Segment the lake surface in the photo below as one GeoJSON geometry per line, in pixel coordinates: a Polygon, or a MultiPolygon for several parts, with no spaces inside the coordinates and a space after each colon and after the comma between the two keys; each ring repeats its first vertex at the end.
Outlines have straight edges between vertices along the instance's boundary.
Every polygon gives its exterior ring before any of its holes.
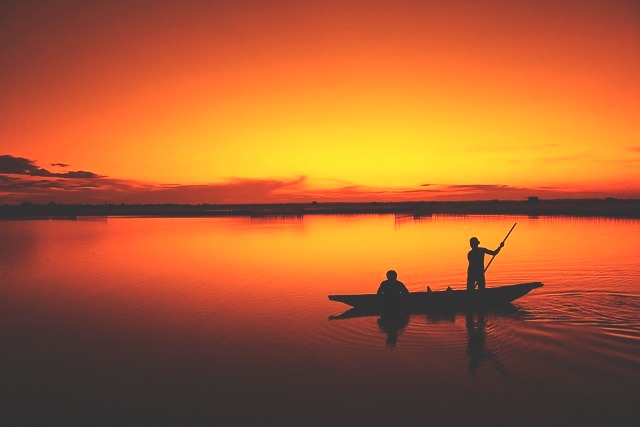
{"type": "Polygon", "coordinates": [[[182,425],[424,425],[561,426],[640,425],[640,220],[507,217],[461,217],[439,216],[420,218],[374,215],[370,216],[306,216],[299,218],[202,218],[190,219],[102,218],[74,221],[0,221],[0,318],[1,420],[3,425],[102,425],[125,426],[182,425]],[[545,284],[504,310],[480,313],[418,314],[391,320],[374,316],[330,321],[349,307],[326,299],[329,294],[375,292],[387,269],[395,269],[410,291],[464,288],[469,237],[478,236],[482,245],[494,250],[515,221],[517,226],[487,272],[487,287],[540,280],[545,284]]]}

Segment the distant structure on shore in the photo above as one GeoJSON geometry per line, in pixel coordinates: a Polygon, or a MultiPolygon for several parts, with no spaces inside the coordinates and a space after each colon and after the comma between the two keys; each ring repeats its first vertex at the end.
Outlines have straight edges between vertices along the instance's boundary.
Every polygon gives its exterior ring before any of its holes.
{"type": "Polygon", "coordinates": [[[74,219],[85,217],[127,216],[134,217],[203,217],[248,216],[255,217],[284,216],[325,215],[393,214],[417,218],[435,215],[509,215],[606,217],[619,218],[640,218],[640,199],[564,199],[542,200],[535,195],[520,201],[502,201],[498,200],[441,202],[424,201],[406,202],[370,202],[348,203],[333,202],[323,203],[315,201],[308,203],[250,204],[206,204],[192,205],[170,204],[113,204],[107,203],[98,205],[72,204],[37,204],[26,202],[19,205],[0,205],[0,219],[37,219],[41,218],[74,219]]]}

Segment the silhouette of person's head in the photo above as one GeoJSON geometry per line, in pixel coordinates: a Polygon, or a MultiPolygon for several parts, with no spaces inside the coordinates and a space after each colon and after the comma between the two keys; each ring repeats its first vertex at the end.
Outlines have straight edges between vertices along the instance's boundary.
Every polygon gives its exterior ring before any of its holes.
{"type": "Polygon", "coordinates": [[[396,280],[397,278],[397,272],[394,270],[388,270],[386,274],[387,279],[392,280],[396,280]]]}
{"type": "Polygon", "coordinates": [[[472,237],[470,240],[470,246],[473,248],[478,247],[480,243],[479,239],[475,237],[472,237]]]}

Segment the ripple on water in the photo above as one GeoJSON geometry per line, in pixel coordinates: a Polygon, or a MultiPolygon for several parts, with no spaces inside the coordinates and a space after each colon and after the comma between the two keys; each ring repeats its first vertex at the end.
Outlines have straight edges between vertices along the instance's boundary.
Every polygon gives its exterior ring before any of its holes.
{"type": "MultiPolygon", "coordinates": [[[[636,377],[640,363],[640,296],[598,292],[567,292],[527,298],[526,305],[517,306],[509,313],[488,312],[480,319],[476,313],[470,318],[461,313],[444,316],[429,316],[425,314],[413,314],[397,333],[396,350],[418,355],[421,360],[413,362],[418,366],[424,363],[438,364],[440,358],[452,358],[467,359],[490,360],[509,367],[513,374],[534,377],[539,370],[580,369],[589,372],[611,372],[623,377],[636,377]]],[[[344,355],[359,352],[374,352],[384,348],[385,334],[378,317],[372,316],[355,319],[334,320],[321,339],[329,345],[341,348],[344,355]]]]}
{"type": "Polygon", "coordinates": [[[591,325],[605,328],[612,327],[629,328],[630,332],[637,331],[637,326],[640,322],[640,296],[601,292],[581,291],[583,292],[569,292],[548,294],[529,299],[533,321],[552,321],[591,325]]]}

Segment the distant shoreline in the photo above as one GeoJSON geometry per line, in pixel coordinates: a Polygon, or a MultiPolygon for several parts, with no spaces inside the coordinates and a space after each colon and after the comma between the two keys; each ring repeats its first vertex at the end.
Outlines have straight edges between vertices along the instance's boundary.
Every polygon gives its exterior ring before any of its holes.
{"type": "Polygon", "coordinates": [[[50,203],[46,204],[24,203],[17,205],[0,205],[0,219],[76,219],[84,217],[220,217],[235,216],[260,217],[283,216],[327,215],[393,214],[411,216],[418,218],[441,214],[446,215],[506,215],[551,216],[601,217],[610,218],[640,218],[640,199],[554,199],[546,200],[533,197],[527,200],[449,201],[379,202],[321,202],[299,203],[249,204],[201,204],[197,205],[177,204],[60,204],[50,203]]]}

